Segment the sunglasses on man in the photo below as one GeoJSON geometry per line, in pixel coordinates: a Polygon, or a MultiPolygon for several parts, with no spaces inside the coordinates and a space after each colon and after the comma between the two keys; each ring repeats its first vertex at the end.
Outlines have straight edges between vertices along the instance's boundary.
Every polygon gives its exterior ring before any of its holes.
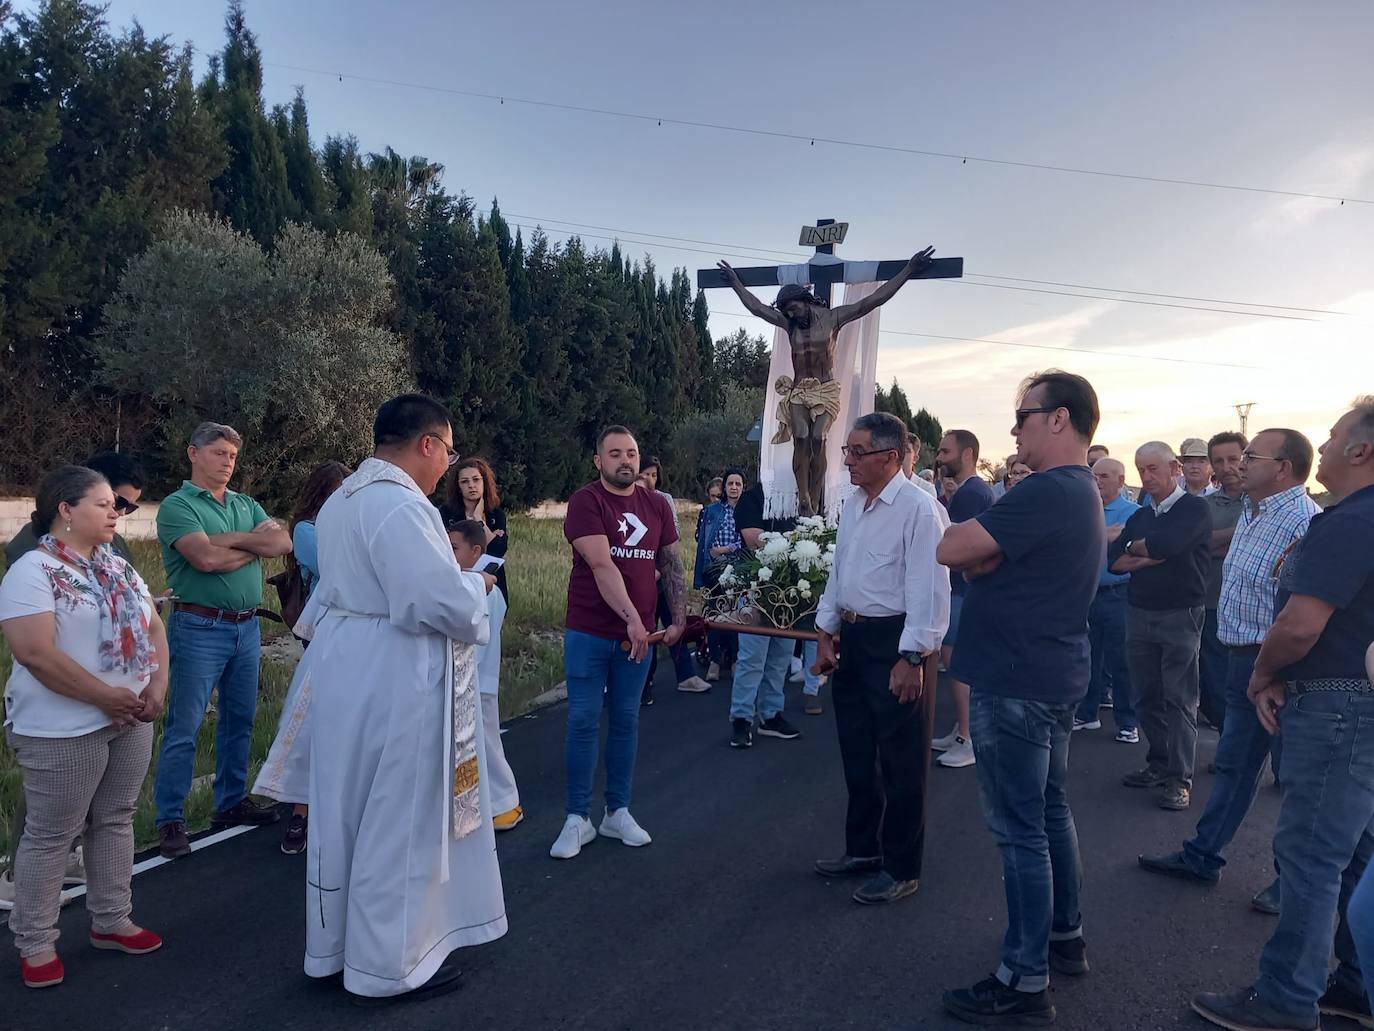
{"type": "Polygon", "coordinates": [[[1022,428],[1027,417],[1033,414],[1047,414],[1056,412],[1064,406],[1055,406],[1051,407],[1037,407],[1015,410],[1015,426],[1018,430],[1022,428]]]}
{"type": "Polygon", "coordinates": [[[130,515],[138,510],[140,506],[136,503],[132,502],[120,495],[115,495],[114,508],[117,514],[123,516],[130,515]]]}

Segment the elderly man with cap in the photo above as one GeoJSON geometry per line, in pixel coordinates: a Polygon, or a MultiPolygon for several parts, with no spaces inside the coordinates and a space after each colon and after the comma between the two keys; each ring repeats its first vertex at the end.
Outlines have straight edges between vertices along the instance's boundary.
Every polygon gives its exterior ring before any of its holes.
{"type": "Polygon", "coordinates": [[[1185,439],[1181,444],[1178,456],[1182,469],[1178,482],[1179,486],[1190,494],[1197,496],[1204,496],[1211,493],[1216,489],[1211,482],[1212,470],[1207,442],[1203,438],[1191,437],[1185,439]]]}

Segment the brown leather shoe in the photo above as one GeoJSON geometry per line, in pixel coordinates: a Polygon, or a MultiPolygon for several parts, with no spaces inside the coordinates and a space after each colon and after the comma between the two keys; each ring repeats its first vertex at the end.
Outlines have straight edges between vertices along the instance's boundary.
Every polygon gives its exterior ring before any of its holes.
{"type": "Polygon", "coordinates": [[[804,694],[803,698],[804,704],[803,710],[806,715],[821,715],[824,711],[819,695],[804,694]]]}
{"type": "Polygon", "coordinates": [[[173,821],[158,827],[159,841],[159,852],[164,858],[171,859],[181,858],[190,854],[191,848],[184,822],[180,821],[173,821]]]}

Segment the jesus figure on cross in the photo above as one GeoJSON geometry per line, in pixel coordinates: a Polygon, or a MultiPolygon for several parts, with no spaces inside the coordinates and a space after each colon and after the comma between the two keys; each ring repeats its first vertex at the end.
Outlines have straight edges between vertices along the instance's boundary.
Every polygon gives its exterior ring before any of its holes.
{"type": "Polygon", "coordinates": [[[801,284],[782,285],[772,306],[762,303],[744,284],[729,263],[722,261],[717,264],[748,311],[785,331],[790,343],[794,375],[790,381],[784,377],[773,387],[780,396],[777,412],[779,427],[772,443],[793,442],[792,466],[798,490],[798,508],[801,515],[814,515],[822,510],[822,495],[826,471],[825,437],[839,415],[841,387],[834,377],[834,359],[837,334],[845,324],[859,319],[891,299],[905,282],[931,263],[934,247],[928,247],[912,256],[902,269],[873,292],[856,303],[829,308],[801,284]]]}

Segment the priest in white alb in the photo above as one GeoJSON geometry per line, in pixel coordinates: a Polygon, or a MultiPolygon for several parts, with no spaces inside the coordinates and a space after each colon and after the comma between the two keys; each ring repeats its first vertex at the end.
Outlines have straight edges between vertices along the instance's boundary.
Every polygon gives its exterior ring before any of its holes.
{"type": "Polygon", "coordinates": [[[316,520],[322,578],[311,599],[320,606],[306,657],[313,697],[308,710],[310,831],[308,841],[305,973],[315,978],[343,974],[343,986],[360,1002],[436,994],[457,985],[456,949],[495,940],[507,930],[485,773],[474,646],[489,639],[486,593],[494,581],[489,575],[459,570],[437,510],[427,499],[455,457],[449,411],[431,398],[413,394],[393,399],[379,408],[374,426],[375,451],[326,503],[316,520]]]}

